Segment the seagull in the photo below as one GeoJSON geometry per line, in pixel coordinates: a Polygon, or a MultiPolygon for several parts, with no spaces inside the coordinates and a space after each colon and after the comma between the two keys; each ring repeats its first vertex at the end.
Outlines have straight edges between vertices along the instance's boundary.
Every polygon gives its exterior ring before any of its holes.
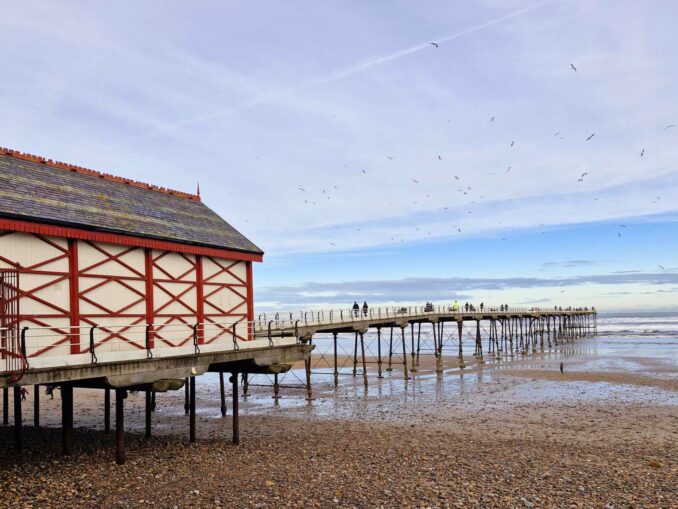
{"type": "Polygon", "coordinates": [[[413,182],[417,184],[420,183],[415,179],[413,179],[413,182]]]}
{"type": "Polygon", "coordinates": [[[508,173],[510,171],[512,167],[510,166],[509,165],[506,171],[508,173]]]}
{"type": "Polygon", "coordinates": [[[492,116],[490,120],[492,123],[495,119],[495,116],[492,116]]]}
{"type": "Polygon", "coordinates": [[[557,137],[560,133],[560,131],[559,131],[553,134],[555,135],[552,136],[557,137]]]}
{"type": "Polygon", "coordinates": [[[622,236],[621,233],[618,233],[618,237],[621,237],[622,236]]]}
{"type": "Polygon", "coordinates": [[[299,186],[298,185],[298,190],[303,191],[301,192],[305,192],[305,189],[303,187],[299,186]]]}
{"type": "Polygon", "coordinates": [[[336,247],[336,244],[332,242],[329,242],[329,244],[330,244],[335,247],[336,247]]]}
{"type": "Polygon", "coordinates": [[[428,43],[436,48],[440,47],[439,46],[439,44],[434,42],[432,42],[428,43]]]}
{"type": "Polygon", "coordinates": [[[582,178],[587,175],[588,175],[588,172],[583,172],[581,175],[582,178]]]}
{"type": "Polygon", "coordinates": [[[576,181],[579,182],[583,182],[583,178],[580,178],[576,181]]]}
{"type": "Polygon", "coordinates": [[[457,230],[460,234],[461,233],[461,229],[459,228],[457,228],[457,230]]]}
{"type": "Polygon", "coordinates": [[[668,130],[667,129],[675,127],[675,124],[671,124],[666,126],[665,125],[664,130],[668,130]]]}
{"type": "Polygon", "coordinates": [[[361,170],[363,174],[366,174],[366,170],[362,169],[364,170],[361,170]]]}
{"type": "Polygon", "coordinates": [[[624,224],[620,224],[619,226],[623,228],[625,228],[628,226],[624,224]]]}
{"type": "Polygon", "coordinates": [[[457,180],[459,180],[459,177],[455,175],[454,178],[457,180]]]}
{"type": "Polygon", "coordinates": [[[641,157],[645,156],[644,155],[645,150],[644,147],[641,151],[640,156],[641,157]]]}
{"type": "Polygon", "coordinates": [[[592,139],[595,135],[595,133],[593,133],[584,141],[588,141],[592,139]]]}
{"type": "Polygon", "coordinates": [[[571,69],[575,72],[577,72],[577,68],[571,63],[570,64],[571,69]]]}
{"type": "Polygon", "coordinates": [[[392,156],[388,156],[386,157],[390,160],[393,160],[393,157],[392,156]]]}
{"type": "Polygon", "coordinates": [[[658,265],[659,268],[663,271],[667,270],[661,265],[658,265]]]}
{"type": "Polygon", "coordinates": [[[509,146],[513,147],[515,143],[514,141],[511,141],[511,145],[509,146]]]}
{"type": "Polygon", "coordinates": [[[441,160],[442,160],[442,157],[439,155],[438,154],[438,159],[441,160]]]}

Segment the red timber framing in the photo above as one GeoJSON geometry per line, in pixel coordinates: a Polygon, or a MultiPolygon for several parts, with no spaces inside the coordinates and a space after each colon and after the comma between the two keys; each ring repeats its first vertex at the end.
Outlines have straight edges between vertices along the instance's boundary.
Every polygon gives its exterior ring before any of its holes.
{"type": "Polygon", "coordinates": [[[235,328],[236,337],[240,342],[253,339],[253,331],[240,322],[253,321],[252,260],[260,260],[261,256],[224,250],[202,249],[194,246],[135,239],[129,242],[115,242],[121,237],[82,231],[75,237],[59,237],[73,230],[0,218],[0,267],[18,268],[21,276],[18,299],[21,303],[20,325],[34,330],[27,335],[27,356],[89,354],[88,328],[95,327],[95,347],[110,345],[105,351],[123,349],[144,349],[147,327],[151,348],[183,346],[192,342],[195,323],[201,324],[196,331],[199,344],[230,341],[235,328]],[[52,327],[43,335],[36,327],[52,327]]]}
{"type": "Polygon", "coordinates": [[[253,271],[252,262],[247,261],[246,264],[247,295],[247,320],[249,324],[248,334],[250,339],[254,338],[253,322],[254,320],[254,306],[253,283],[253,271]]]}

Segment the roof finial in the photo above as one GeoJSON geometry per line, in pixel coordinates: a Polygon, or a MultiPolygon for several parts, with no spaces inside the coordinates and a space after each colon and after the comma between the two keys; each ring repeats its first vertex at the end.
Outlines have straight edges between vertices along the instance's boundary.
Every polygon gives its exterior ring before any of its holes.
{"type": "Polygon", "coordinates": [[[200,189],[199,180],[197,183],[197,193],[196,193],[199,198],[200,196],[200,189]]]}

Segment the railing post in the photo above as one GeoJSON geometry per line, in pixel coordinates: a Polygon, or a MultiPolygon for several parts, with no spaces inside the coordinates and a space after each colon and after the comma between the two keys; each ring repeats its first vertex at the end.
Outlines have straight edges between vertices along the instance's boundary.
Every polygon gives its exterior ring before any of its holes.
{"type": "Polygon", "coordinates": [[[98,360],[95,351],[94,332],[97,327],[95,324],[94,326],[90,327],[89,336],[89,345],[91,357],[91,363],[97,363],[98,360]]]}
{"type": "Polygon", "coordinates": [[[146,325],[145,330],[145,344],[147,352],[147,358],[149,359],[153,358],[153,354],[151,349],[150,336],[150,325],[146,325]]]}

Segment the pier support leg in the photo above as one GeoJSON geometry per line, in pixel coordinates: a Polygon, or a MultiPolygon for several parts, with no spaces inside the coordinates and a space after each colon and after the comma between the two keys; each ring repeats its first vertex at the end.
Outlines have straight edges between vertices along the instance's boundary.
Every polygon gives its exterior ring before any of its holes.
{"type": "Polygon", "coordinates": [[[220,404],[221,416],[225,418],[227,410],[226,405],[225,392],[224,373],[219,371],[220,393],[220,404]]]}
{"type": "Polygon", "coordinates": [[[272,398],[276,400],[280,398],[279,393],[279,378],[278,373],[274,374],[274,394],[272,398]]]}
{"type": "Polygon", "coordinates": [[[21,387],[15,386],[13,391],[14,415],[14,449],[18,451],[22,449],[23,445],[22,440],[22,414],[21,391],[21,387]]]}
{"type": "Polygon", "coordinates": [[[421,323],[419,323],[418,326],[417,340],[416,359],[416,366],[419,367],[420,363],[420,353],[421,327],[421,323]]]}
{"type": "Polygon", "coordinates": [[[3,416],[2,414],[3,426],[7,426],[9,422],[9,390],[6,386],[3,389],[3,404],[2,408],[3,416]]]}
{"type": "Polygon", "coordinates": [[[478,355],[479,363],[484,363],[482,347],[481,339],[480,324],[480,320],[476,320],[476,340],[478,355]]]}
{"type": "Polygon", "coordinates": [[[233,373],[230,378],[232,384],[233,390],[233,396],[232,409],[233,419],[232,434],[233,432],[232,441],[233,445],[239,445],[240,441],[239,434],[239,418],[238,385],[238,373],[233,373]]]}
{"type": "Polygon", "coordinates": [[[127,392],[125,389],[115,388],[116,398],[115,405],[116,413],[115,425],[116,427],[116,463],[120,465],[124,464],[126,461],[125,438],[124,419],[124,401],[127,396],[127,392]]]}
{"type": "Polygon", "coordinates": [[[338,333],[334,331],[333,336],[333,351],[334,369],[333,373],[334,379],[334,386],[337,387],[338,385],[338,362],[337,339],[338,333]]]}
{"type": "Polygon", "coordinates": [[[70,385],[64,385],[61,387],[62,409],[62,453],[64,456],[68,456],[72,454],[73,432],[73,387],[70,385]]]}
{"type": "Polygon", "coordinates": [[[196,388],[195,383],[195,375],[190,378],[190,387],[189,410],[189,442],[193,444],[196,440],[196,403],[195,392],[196,388]]]}
{"type": "Polygon", "coordinates": [[[462,347],[463,339],[463,320],[457,321],[458,329],[458,341],[459,339],[458,348],[459,348],[458,352],[459,368],[464,370],[465,366],[463,355],[463,345],[462,347]]]}
{"type": "Polygon", "coordinates": [[[106,435],[110,434],[111,429],[110,420],[110,408],[111,404],[110,400],[111,398],[110,391],[109,387],[104,390],[104,432],[106,435]]]}
{"type": "MultiPolygon", "coordinates": [[[[311,375],[311,366],[312,360],[310,354],[305,360],[305,366],[306,388],[307,394],[306,401],[312,401],[314,400],[312,392],[311,375]]],[[[362,342],[362,336],[361,339],[362,342]]],[[[364,352],[363,355],[364,358],[364,352]]]]}
{"type": "Polygon", "coordinates": [[[242,374],[243,386],[243,395],[242,393],[243,398],[245,398],[249,396],[249,380],[248,373],[244,373],[242,374]]]}
{"type": "Polygon", "coordinates": [[[361,357],[362,359],[362,372],[364,387],[366,391],[368,388],[368,383],[366,363],[365,353],[364,334],[362,331],[360,334],[361,357]]]}
{"type": "Polygon", "coordinates": [[[153,391],[151,393],[151,411],[154,412],[156,411],[156,393],[157,392],[153,391]]]}
{"type": "Polygon", "coordinates": [[[432,323],[435,354],[436,368],[436,373],[438,377],[442,376],[443,371],[442,366],[442,361],[441,348],[439,344],[442,342],[442,338],[437,335],[436,331],[438,324],[436,323],[432,323]]]}
{"type": "Polygon", "coordinates": [[[146,390],[145,393],[145,437],[147,440],[151,438],[152,428],[152,395],[150,390],[146,390]]]}
{"type": "Polygon", "coordinates": [[[34,417],[34,426],[36,429],[40,428],[40,385],[34,385],[33,387],[34,417]]]}
{"type": "Polygon", "coordinates": [[[353,371],[352,373],[354,377],[356,376],[357,372],[357,365],[358,359],[357,361],[358,345],[358,334],[356,331],[355,335],[354,344],[354,350],[353,367],[353,371]]]}
{"type": "Polygon", "coordinates": [[[404,379],[407,380],[409,379],[408,370],[407,355],[406,350],[405,327],[401,327],[402,348],[403,354],[403,363],[404,375],[404,379]]]}
{"type": "Polygon", "coordinates": [[[190,382],[188,377],[186,378],[185,379],[185,392],[184,405],[185,415],[189,415],[189,411],[190,389],[190,382]]]}
{"type": "Polygon", "coordinates": [[[392,371],[392,365],[393,345],[393,327],[391,327],[390,330],[389,348],[388,365],[386,371],[392,371]]]}
{"type": "Polygon", "coordinates": [[[416,352],[414,334],[414,328],[415,330],[414,324],[410,324],[411,336],[411,365],[410,372],[415,372],[417,371],[416,366],[416,352]]]}
{"type": "Polygon", "coordinates": [[[381,328],[377,326],[377,340],[378,358],[377,362],[378,368],[378,378],[383,378],[382,371],[382,363],[381,342],[381,328]]]}

